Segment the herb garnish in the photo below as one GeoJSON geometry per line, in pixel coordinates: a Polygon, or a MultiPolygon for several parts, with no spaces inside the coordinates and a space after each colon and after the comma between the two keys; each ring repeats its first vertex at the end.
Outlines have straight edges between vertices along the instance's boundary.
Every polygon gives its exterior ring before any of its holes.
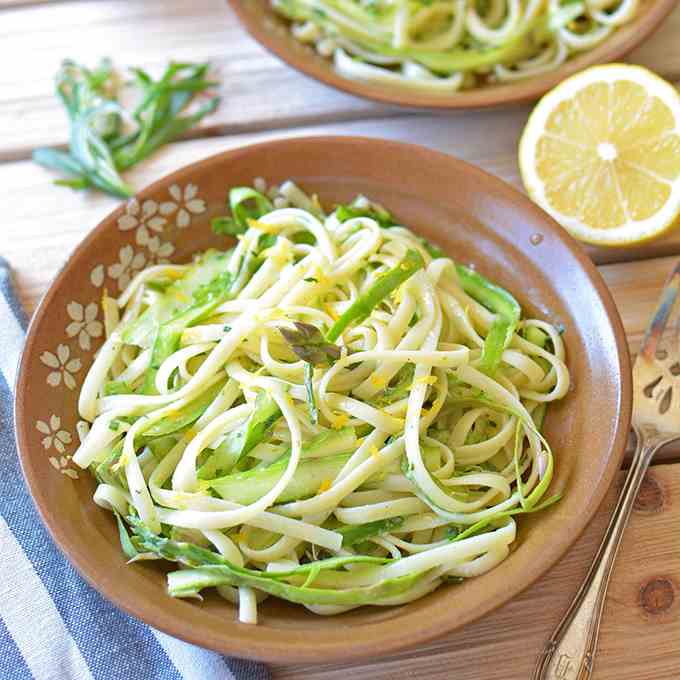
{"type": "Polygon", "coordinates": [[[66,108],[70,124],[69,152],[48,148],[37,149],[32,155],[35,162],[64,174],[65,178],[57,180],[56,184],[82,190],[94,187],[114,196],[126,198],[134,194],[134,190],[119,174],[145,159],[161,146],[178,138],[218,107],[219,97],[207,93],[217,83],[206,78],[209,64],[169,63],[159,81],[140,68],[131,69],[134,87],[139,91],[138,105],[131,111],[125,109],[119,101],[121,86],[109,59],[103,59],[93,71],[71,60],[65,60],[56,76],[56,92],[66,108]]]}

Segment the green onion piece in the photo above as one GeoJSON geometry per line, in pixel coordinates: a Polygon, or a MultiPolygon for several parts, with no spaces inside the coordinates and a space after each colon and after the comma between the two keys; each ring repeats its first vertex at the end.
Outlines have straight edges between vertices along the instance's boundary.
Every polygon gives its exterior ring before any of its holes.
{"type": "Polygon", "coordinates": [[[485,518],[470,526],[462,532],[458,533],[449,539],[452,542],[462,540],[479,533],[493,522],[506,517],[510,517],[515,515],[528,514],[541,511],[561,500],[561,494],[555,494],[547,499],[542,503],[529,508],[517,508],[510,510],[498,512],[485,518]]]}
{"type": "MultiPolygon", "coordinates": [[[[282,477],[288,465],[290,457],[286,456],[265,468],[256,468],[216,478],[203,485],[213,491],[226,500],[246,505],[254,502],[269,492],[282,477]]],[[[314,458],[306,458],[300,461],[290,482],[277,498],[278,504],[308,498],[317,493],[323,481],[334,479],[348,461],[352,453],[314,458]]]]}
{"type": "Polygon", "coordinates": [[[124,394],[129,394],[133,391],[126,382],[117,380],[107,382],[104,386],[104,396],[108,396],[124,394]]]}
{"type": "Polygon", "coordinates": [[[253,412],[245,423],[235,430],[230,432],[198,471],[198,478],[203,479],[211,479],[219,471],[229,471],[257,445],[265,439],[273,426],[282,414],[276,402],[268,393],[261,391],[256,398],[253,412]]]}
{"type": "Polygon", "coordinates": [[[202,588],[220,585],[248,586],[292,602],[307,604],[357,605],[374,603],[403,594],[413,588],[427,573],[417,573],[380,581],[373,585],[341,589],[304,587],[287,584],[285,579],[292,576],[314,574],[324,571],[329,573],[345,564],[360,563],[377,565],[389,563],[389,559],[358,556],[315,561],[285,573],[270,573],[235,566],[217,553],[188,543],[177,542],[154,534],[135,517],[127,519],[132,524],[140,549],[171,561],[175,561],[192,568],[173,572],[168,575],[168,593],[174,597],[194,597],[202,588]]]}
{"type": "Polygon", "coordinates": [[[190,425],[200,417],[214,400],[225,385],[226,379],[219,381],[204,391],[202,393],[174,415],[169,415],[156,422],[142,432],[139,439],[142,441],[165,436],[179,431],[190,425]]]}
{"type": "Polygon", "coordinates": [[[544,402],[537,405],[532,413],[532,417],[534,421],[537,430],[540,432],[542,428],[548,408],[548,404],[544,402]]]}
{"type": "Polygon", "coordinates": [[[121,547],[124,554],[131,559],[137,556],[139,552],[135,547],[131,540],[126,527],[119,513],[114,510],[114,513],[116,517],[121,547]]]}
{"type": "Polygon", "coordinates": [[[231,189],[229,196],[229,202],[231,217],[216,217],[211,222],[212,230],[218,234],[235,235],[243,233],[248,229],[248,220],[259,218],[273,210],[273,205],[267,197],[250,187],[238,187],[231,189]]]}
{"type": "MultiPolygon", "coordinates": [[[[142,394],[153,394],[157,392],[155,382],[158,371],[163,362],[175,352],[179,346],[182,333],[187,327],[195,324],[212,313],[221,303],[233,296],[234,279],[229,271],[223,271],[218,274],[211,281],[196,288],[193,293],[193,299],[186,303],[177,305],[180,311],[170,319],[158,326],[153,345],[150,366],[146,373],[144,384],[142,390],[142,394]]],[[[224,257],[223,266],[227,265],[229,259],[224,257]]]]}
{"type": "Polygon", "coordinates": [[[332,529],[343,535],[343,547],[350,547],[373,536],[387,533],[400,526],[404,522],[404,518],[400,516],[396,516],[388,519],[374,521],[359,525],[346,525],[332,529]]]}
{"type": "Polygon", "coordinates": [[[359,323],[368,317],[374,308],[392,292],[419,270],[425,267],[424,260],[418,251],[409,249],[400,263],[380,277],[374,284],[349,307],[333,325],[327,334],[326,339],[330,342],[335,342],[349,325],[353,323],[359,323]]]}
{"type": "Polygon", "coordinates": [[[503,352],[509,345],[519,322],[521,311],[519,304],[509,292],[497,285],[492,283],[480,274],[462,265],[457,264],[456,268],[461,286],[465,292],[496,315],[484,343],[479,369],[488,375],[493,376],[501,362],[503,352]]]}
{"type": "Polygon", "coordinates": [[[365,207],[361,207],[357,205],[363,197],[357,197],[351,204],[342,204],[337,206],[335,212],[336,217],[341,223],[358,217],[367,217],[375,220],[383,228],[390,228],[398,224],[387,210],[375,204],[371,203],[365,207]]]}

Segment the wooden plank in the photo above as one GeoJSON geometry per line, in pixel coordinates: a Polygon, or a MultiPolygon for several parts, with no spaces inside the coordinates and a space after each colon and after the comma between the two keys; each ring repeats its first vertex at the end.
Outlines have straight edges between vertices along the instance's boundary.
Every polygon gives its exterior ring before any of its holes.
{"type": "Polygon", "coordinates": [[[645,330],[657,303],[663,285],[667,277],[677,262],[677,257],[669,257],[624,264],[609,265],[598,267],[612,294],[625,327],[631,353],[636,354],[642,341],[645,330]]]}
{"type": "MultiPolygon", "coordinates": [[[[0,160],[26,158],[36,146],[64,144],[68,138],[65,116],[53,94],[53,75],[62,59],[68,56],[91,64],[107,53],[112,53],[118,65],[139,65],[158,71],[169,60],[211,60],[222,82],[223,103],[219,111],[205,123],[203,132],[223,134],[365,117],[371,115],[404,113],[338,92],[298,74],[270,55],[247,35],[223,0],[195,0],[189,3],[178,0],[97,0],[89,3],[73,2],[41,3],[0,9],[0,63],[7,65],[20,61],[21,67],[0,69],[0,129],[13,131],[0,137],[0,160]]],[[[680,42],[676,39],[680,26],[680,6],[648,43],[630,55],[631,61],[648,65],[672,80],[680,79],[680,42]]],[[[499,130],[511,143],[515,144],[517,127],[499,130]]],[[[519,119],[524,120],[526,109],[522,109],[519,119]]],[[[464,117],[470,123],[476,113],[464,117]]]]}
{"type": "MultiPolygon", "coordinates": [[[[625,536],[610,586],[602,623],[599,653],[596,658],[592,680],[678,680],[680,671],[680,533],[676,530],[680,519],[680,464],[655,466],[648,475],[625,536]]],[[[546,639],[563,614],[587,571],[603,533],[620,486],[620,479],[594,520],[574,546],[555,568],[521,595],[486,618],[431,644],[371,663],[344,665],[277,666],[273,668],[274,680],[344,680],[348,677],[358,680],[391,680],[395,678],[425,678],[435,680],[528,680],[546,639]]],[[[352,634],[362,635],[360,628],[352,634]]]]}
{"type": "Polygon", "coordinates": [[[56,0],[0,0],[0,9],[12,7],[16,7],[32,5],[49,2],[53,2],[56,0]]]}

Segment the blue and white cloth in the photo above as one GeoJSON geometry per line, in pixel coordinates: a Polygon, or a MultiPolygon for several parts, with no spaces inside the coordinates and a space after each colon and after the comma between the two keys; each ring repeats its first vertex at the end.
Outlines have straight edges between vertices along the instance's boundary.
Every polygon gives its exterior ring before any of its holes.
{"type": "Polygon", "coordinates": [[[13,292],[9,265],[0,257],[0,679],[5,680],[179,680],[267,680],[271,677],[265,665],[222,656],[168,636],[119,611],[83,580],[52,542],[35,509],[25,486],[16,451],[13,426],[13,391],[18,359],[24,338],[26,318],[13,292]]]}

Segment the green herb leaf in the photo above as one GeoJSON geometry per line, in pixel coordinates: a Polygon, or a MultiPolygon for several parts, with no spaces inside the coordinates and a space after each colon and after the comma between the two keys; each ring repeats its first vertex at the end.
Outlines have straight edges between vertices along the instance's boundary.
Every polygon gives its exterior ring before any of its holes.
{"type": "Polygon", "coordinates": [[[67,175],[55,183],[75,189],[97,188],[116,197],[125,198],[134,195],[134,189],[122,179],[120,172],[134,166],[158,148],[183,134],[216,108],[220,99],[211,96],[183,117],[180,113],[189,108],[199,97],[205,98],[207,89],[216,84],[205,79],[208,64],[169,64],[160,80],[156,81],[140,69],[132,69],[137,87],[141,93],[141,102],[133,112],[125,111],[118,100],[120,85],[109,59],[103,59],[93,71],[71,60],[64,60],[56,78],[56,92],[65,107],[70,122],[70,141],[68,153],[48,148],[38,149],[32,155],[36,163],[67,175]],[[135,127],[132,131],[123,131],[123,120],[133,122],[135,127]]]}
{"type": "Polygon", "coordinates": [[[158,148],[175,140],[197,124],[204,117],[215,110],[219,103],[219,97],[207,95],[207,91],[218,83],[204,79],[209,67],[208,63],[196,64],[171,62],[159,80],[155,81],[147,74],[140,69],[132,69],[136,83],[142,94],[142,100],[133,113],[133,117],[139,126],[135,133],[123,138],[124,142],[116,145],[115,157],[116,167],[122,170],[130,168],[146,158],[158,148]],[[201,101],[194,110],[185,115],[179,115],[197,101],[201,101]]]}
{"type": "Polygon", "coordinates": [[[131,559],[138,555],[138,551],[133,544],[126,527],[119,513],[114,510],[117,522],[121,547],[126,556],[131,559]]]}

